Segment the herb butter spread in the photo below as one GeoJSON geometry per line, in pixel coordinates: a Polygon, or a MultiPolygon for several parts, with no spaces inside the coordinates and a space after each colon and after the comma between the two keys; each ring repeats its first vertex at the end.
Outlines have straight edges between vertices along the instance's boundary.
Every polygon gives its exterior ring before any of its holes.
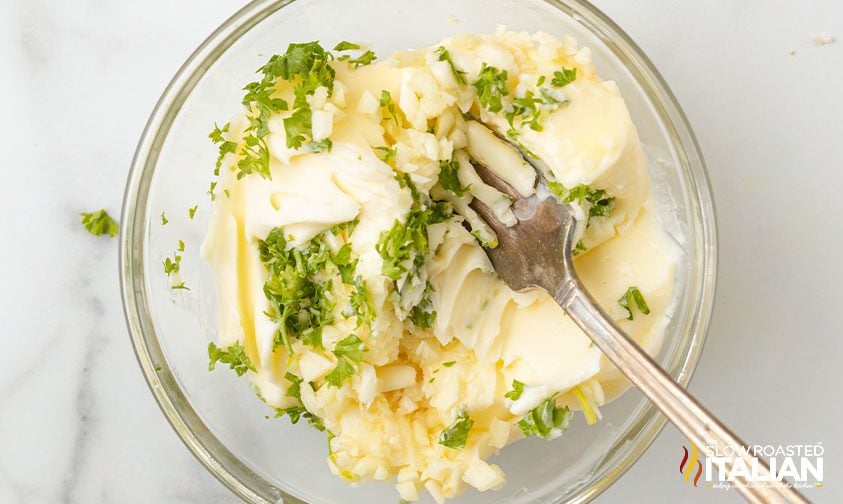
{"type": "Polygon", "coordinates": [[[208,346],[212,368],[226,365],[249,379],[260,397],[280,415],[325,431],[329,444],[328,466],[346,481],[394,480],[401,498],[411,502],[427,491],[439,502],[471,486],[483,492],[505,484],[504,472],[486,458],[523,436],[560,436],[579,411],[589,424],[599,420],[601,406],[624,391],[627,383],[544,291],[514,292],[496,275],[483,249],[498,244],[494,233],[467,205],[475,197],[490,207],[503,223],[514,224],[510,198],[480,180],[472,163],[483,164],[523,195],[534,193],[537,174],[512,145],[540,161],[552,195],[576,209],[584,230],[577,243],[575,266],[587,289],[620,326],[651,353],[658,351],[674,295],[675,251],[654,214],[646,159],[626,107],[615,84],[597,77],[588,52],[569,37],[501,31],[488,35],[459,35],[424,49],[400,52],[385,59],[355,43],[343,42],[330,49],[315,42],[293,44],[259,70],[259,80],[245,86],[242,112],[210,134],[220,153],[211,190],[214,209],[201,253],[214,272],[219,306],[218,341],[208,346]]]}

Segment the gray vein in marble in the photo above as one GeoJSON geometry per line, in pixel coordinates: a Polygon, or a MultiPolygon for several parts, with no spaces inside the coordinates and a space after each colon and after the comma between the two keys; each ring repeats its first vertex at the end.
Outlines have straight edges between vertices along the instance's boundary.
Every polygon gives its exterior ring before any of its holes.
{"type": "MultiPolygon", "coordinates": [[[[83,269],[81,278],[78,282],[80,297],[84,297],[86,310],[92,314],[94,319],[92,332],[86,342],[86,348],[82,364],[81,374],[76,394],[75,405],[78,421],[75,429],[73,446],[71,451],[68,474],[61,482],[61,502],[71,504],[78,501],[74,497],[81,472],[85,470],[88,464],[87,455],[92,437],[92,433],[97,427],[97,418],[94,413],[96,404],[95,389],[91,377],[100,357],[103,352],[103,346],[109,341],[98,331],[105,313],[102,300],[95,295],[90,295],[90,283],[88,272],[83,269]]],[[[95,255],[100,256],[103,252],[99,252],[95,255]]]]}
{"type": "Polygon", "coordinates": [[[56,334],[43,344],[36,353],[33,359],[25,364],[19,366],[22,371],[3,383],[0,383],[0,407],[7,400],[10,393],[31,377],[41,365],[46,358],[50,349],[58,342],[60,335],[56,334]]]}

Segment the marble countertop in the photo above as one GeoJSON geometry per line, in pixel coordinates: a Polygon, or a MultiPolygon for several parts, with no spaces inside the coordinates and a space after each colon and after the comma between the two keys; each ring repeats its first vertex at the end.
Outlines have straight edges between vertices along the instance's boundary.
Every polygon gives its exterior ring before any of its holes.
{"type": "MultiPolygon", "coordinates": [[[[0,21],[0,94],[6,118],[0,127],[4,144],[0,206],[0,340],[4,354],[0,368],[0,502],[5,503],[195,503],[236,502],[235,498],[194,460],[161,415],[139,372],[125,328],[117,278],[117,241],[88,236],[78,222],[78,212],[102,207],[119,215],[124,182],[135,144],[157,98],[184,59],[220,23],[244,3],[237,0],[115,2],[85,1],[7,0],[0,21]]],[[[843,352],[841,296],[843,281],[843,213],[836,204],[843,182],[843,4],[835,0],[805,2],[716,0],[693,2],[603,0],[595,2],[634,38],[661,71],[682,104],[696,132],[709,167],[719,219],[721,255],[718,291],[709,339],[691,389],[738,432],[759,443],[823,443],[826,453],[825,488],[808,491],[816,502],[842,502],[843,405],[837,401],[843,374],[838,360],[843,352]],[[838,41],[817,47],[810,40],[817,35],[837,36],[838,41]]],[[[725,498],[719,491],[689,488],[676,474],[683,438],[669,426],[632,470],[598,500],[602,502],[719,502],[725,498]]]]}

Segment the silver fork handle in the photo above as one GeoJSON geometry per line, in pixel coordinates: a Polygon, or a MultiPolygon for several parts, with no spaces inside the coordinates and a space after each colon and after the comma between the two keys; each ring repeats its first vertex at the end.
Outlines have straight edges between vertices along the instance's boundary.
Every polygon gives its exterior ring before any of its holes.
{"type": "MultiPolygon", "coordinates": [[[[770,470],[766,462],[750,453],[745,444],[674,380],[635,342],[612,322],[607,314],[601,309],[576,278],[568,278],[554,296],[555,300],[582,329],[587,333],[598,347],[615,365],[692,443],[701,448],[716,449],[719,454],[733,455],[743,460],[748,469],[757,464],[760,481],[770,480],[770,470]]],[[[769,484],[750,483],[741,478],[736,478],[738,488],[747,501],[761,503],[805,503],[809,502],[798,491],[781,482],[773,482],[769,484]]],[[[726,469],[730,471],[731,467],[727,460],[726,469]]]]}

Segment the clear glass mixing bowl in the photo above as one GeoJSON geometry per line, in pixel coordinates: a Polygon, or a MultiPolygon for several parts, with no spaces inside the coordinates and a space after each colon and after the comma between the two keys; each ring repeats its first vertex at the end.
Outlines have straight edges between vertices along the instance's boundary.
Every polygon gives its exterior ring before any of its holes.
{"type": "MultiPolygon", "coordinates": [[[[214,338],[215,302],[210,271],[197,256],[210,209],[207,192],[216,153],[207,136],[215,121],[224,121],[238,110],[242,87],[271,53],[282,52],[290,42],[319,40],[329,47],[341,40],[368,41],[379,54],[428,45],[457,32],[491,32],[501,23],[512,29],[574,36],[592,51],[599,74],[618,83],[648,154],[662,219],[684,252],[677,274],[678,302],[658,360],[681,383],[687,383],[697,362],[710,316],[716,265],[716,243],[713,207],[701,155],[682,111],[652,64],[620,29],[593,6],[578,0],[360,0],[260,0],[246,6],[218,29],[192,55],[171,82],[154,111],[139,144],[126,187],[120,257],[122,290],[129,331],[141,368],[165,416],[194,455],[224,484],[246,501],[261,503],[395,503],[399,498],[389,483],[366,484],[353,489],[327,470],[325,435],[284,420],[264,419],[270,412],[245,382],[226,370],[208,373],[206,346],[214,338]],[[179,238],[187,244],[181,269],[190,291],[171,291],[160,263],[175,250],[179,238]],[[194,220],[187,218],[187,208],[200,204],[194,220]],[[161,212],[168,214],[169,225],[161,226],[161,212]]],[[[528,438],[509,447],[493,459],[507,474],[508,484],[500,491],[481,494],[470,490],[454,502],[462,504],[500,502],[517,503],[586,502],[615,481],[649,446],[666,420],[633,390],[604,408],[604,420],[590,428],[578,417],[565,436],[552,442],[528,438]]]]}

